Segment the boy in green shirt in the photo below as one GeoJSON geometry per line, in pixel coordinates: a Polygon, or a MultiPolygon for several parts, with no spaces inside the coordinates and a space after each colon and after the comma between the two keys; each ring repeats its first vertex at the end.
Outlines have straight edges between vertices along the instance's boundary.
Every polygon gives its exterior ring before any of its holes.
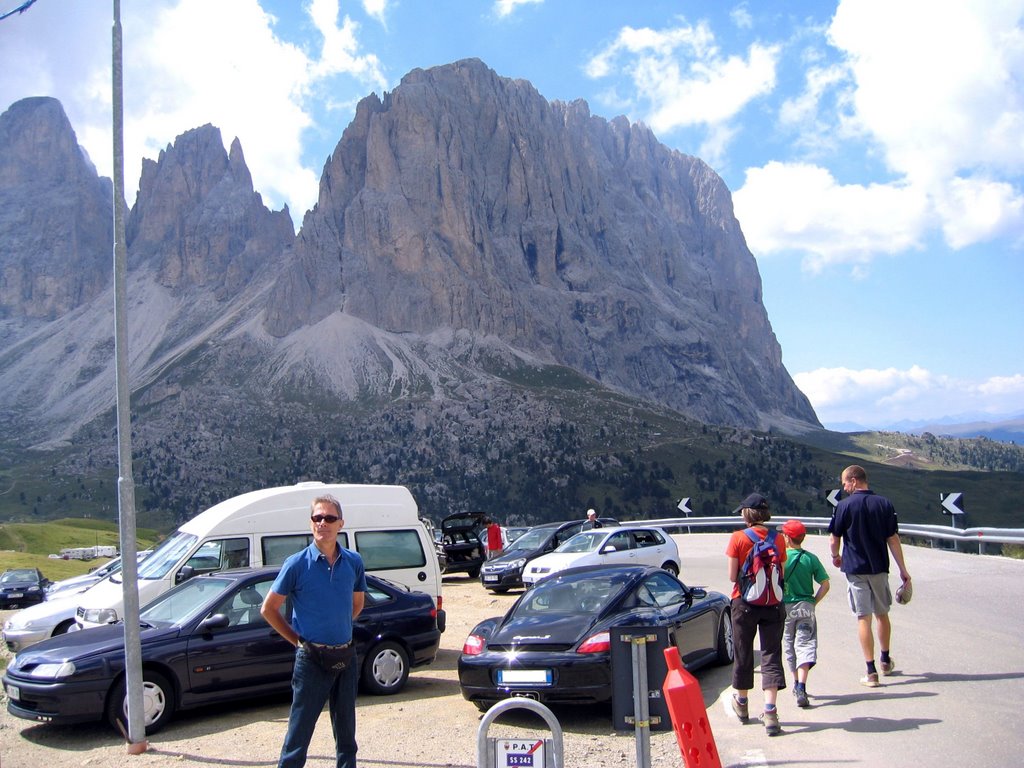
{"type": "Polygon", "coordinates": [[[796,679],[793,691],[798,707],[804,708],[810,705],[806,690],[806,682],[810,669],[816,664],[817,650],[817,635],[815,606],[829,591],[829,577],[819,559],[812,553],[801,549],[806,533],[805,525],[797,520],[789,520],[782,526],[781,531],[785,538],[788,551],[785,565],[784,602],[786,613],[783,638],[783,650],[790,669],[796,679]],[[815,581],[819,586],[815,592],[815,581]]]}

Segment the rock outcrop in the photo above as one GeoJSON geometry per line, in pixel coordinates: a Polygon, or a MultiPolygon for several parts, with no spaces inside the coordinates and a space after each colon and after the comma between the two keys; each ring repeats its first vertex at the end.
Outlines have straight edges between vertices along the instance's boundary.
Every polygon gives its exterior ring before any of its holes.
{"type": "Polygon", "coordinates": [[[17,102],[0,116],[0,318],[22,318],[51,321],[96,298],[112,280],[113,250],[112,183],[99,177],[81,147],[59,101],[38,96],[17,102]]]}
{"type": "MultiPolygon", "coordinates": [[[[615,424],[628,423],[633,405],[677,418],[750,429],[817,427],[814,411],[787,374],[761,298],[761,283],[723,182],[704,162],[663,147],[644,125],[592,116],[585,102],[547,102],[529,83],[502,78],[477,60],[410,72],[392,93],[364,98],[323,171],[318,201],[295,236],[288,211],[269,211],[255,190],[237,139],[226,151],[218,128],[208,125],[186,132],[143,167],[138,196],[127,218],[129,352],[134,406],[146,413],[138,428],[147,446],[174,443],[167,454],[188,457],[201,431],[237,429],[249,446],[273,413],[273,440],[286,439],[285,413],[295,429],[335,414],[353,431],[367,418],[383,441],[389,424],[374,421],[387,409],[394,413],[403,448],[431,463],[430,420],[444,420],[452,433],[495,440],[495,455],[545,455],[547,438],[562,442],[588,401],[616,402],[615,424]],[[571,391],[572,403],[551,400],[551,391],[571,391]],[[497,442],[532,434],[528,447],[497,442]]],[[[111,185],[86,160],[57,101],[28,98],[0,116],[0,427],[21,445],[51,446],[101,428],[113,405],[111,185]]],[[[455,439],[445,465],[458,463],[463,450],[455,439]]],[[[178,473],[200,472],[202,455],[178,473]]]]}
{"type": "Polygon", "coordinates": [[[666,148],[642,125],[592,116],[584,102],[548,103],[529,83],[501,78],[476,59],[407,75],[392,93],[364,98],[323,172],[318,204],[305,218],[294,251],[295,261],[276,287],[267,307],[266,329],[280,338],[340,311],[388,332],[426,337],[462,330],[477,338],[496,339],[514,351],[543,363],[570,367],[615,390],[667,406],[702,421],[762,428],[791,421],[817,423],[812,408],[787,375],[763,304],[757,265],[747,248],[724,183],[704,162],[666,148]]]}

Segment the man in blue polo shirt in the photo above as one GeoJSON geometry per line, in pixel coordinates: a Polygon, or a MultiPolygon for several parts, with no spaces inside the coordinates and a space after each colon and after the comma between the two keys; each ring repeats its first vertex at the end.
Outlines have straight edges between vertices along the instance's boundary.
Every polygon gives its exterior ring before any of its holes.
{"type": "Polygon", "coordinates": [[[858,636],[868,672],[859,682],[868,687],[879,687],[879,674],[875,664],[872,618],[876,619],[881,672],[886,675],[895,673],[895,665],[890,655],[891,623],[888,615],[892,600],[889,584],[889,552],[896,562],[902,582],[905,586],[912,580],[906,567],[899,535],[896,511],[888,499],[871,491],[868,486],[867,474],[863,467],[852,465],[843,470],[841,480],[846,497],[838,503],[829,526],[830,548],[833,564],[846,574],[850,605],[858,621],[858,636]]]}
{"type": "Polygon", "coordinates": [[[305,764],[308,747],[323,705],[328,702],[336,742],[337,768],[356,768],[355,705],[358,674],[352,641],[353,622],[364,607],[366,584],[364,566],[360,555],[339,545],[337,539],[344,522],[340,502],[331,495],[315,498],[311,506],[312,545],[287,559],[263,603],[260,613],[279,634],[297,647],[292,680],[293,696],[287,731],[278,764],[279,768],[300,768],[305,764]],[[321,659],[332,656],[343,659],[347,654],[348,660],[326,669],[321,659]],[[290,596],[292,603],[291,622],[282,617],[281,608],[290,596]]]}

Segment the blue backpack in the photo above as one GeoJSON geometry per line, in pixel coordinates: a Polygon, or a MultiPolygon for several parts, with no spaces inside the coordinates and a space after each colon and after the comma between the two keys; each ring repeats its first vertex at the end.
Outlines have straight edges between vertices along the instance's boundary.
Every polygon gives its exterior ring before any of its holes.
{"type": "Polygon", "coordinates": [[[783,566],[776,545],[776,535],[770,528],[764,540],[749,528],[745,528],[744,532],[754,545],[741,567],[739,578],[739,596],[748,604],[760,606],[772,606],[780,604],[783,600],[784,591],[783,582],[783,566]]]}

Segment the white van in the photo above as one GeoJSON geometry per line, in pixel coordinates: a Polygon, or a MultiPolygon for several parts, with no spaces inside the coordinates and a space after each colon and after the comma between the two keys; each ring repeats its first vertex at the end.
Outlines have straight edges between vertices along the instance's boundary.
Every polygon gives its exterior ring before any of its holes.
{"type": "MultiPolygon", "coordinates": [[[[431,596],[441,610],[441,574],[433,542],[419,516],[416,502],[408,489],[400,486],[331,484],[306,482],[291,486],[270,488],[246,493],[217,504],[182,525],[174,534],[161,543],[138,567],[139,603],[142,607],[177,584],[197,574],[243,566],[280,565],[289,556],[312,543],[310,524],[311,505],[314,498],[329,494],[340,500],[345,523],[339,534],[339,544],[360,553],[367,571],[431,596]]],[[[113,623],[123,618],[122,580],[119,574],[88,589],[75,613],[78,629],[113,623]]]]}

